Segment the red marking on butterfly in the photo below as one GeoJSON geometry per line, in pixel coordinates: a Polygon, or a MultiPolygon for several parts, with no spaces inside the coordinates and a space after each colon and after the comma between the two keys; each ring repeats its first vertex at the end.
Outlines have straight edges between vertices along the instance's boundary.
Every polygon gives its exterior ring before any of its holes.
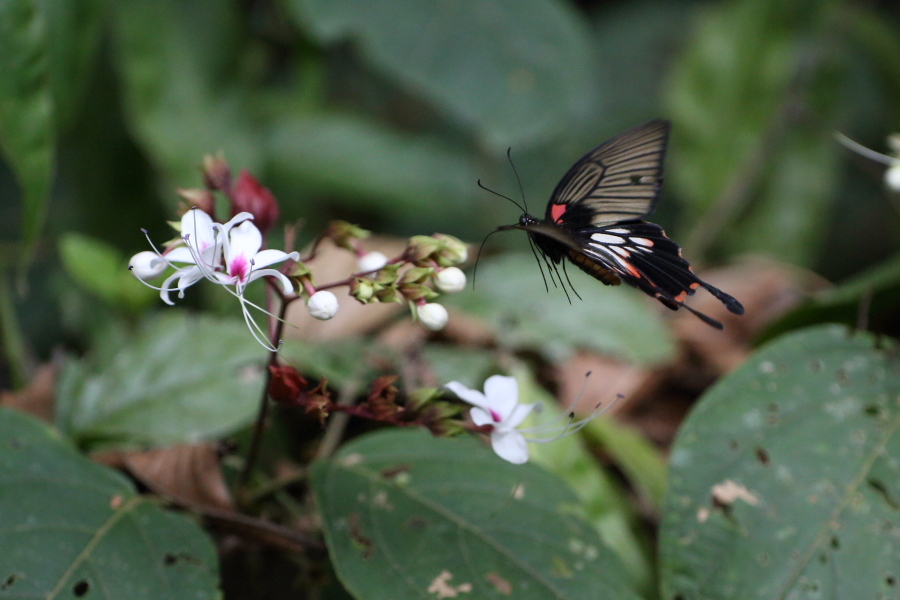
{"type": "Polygon", "coordinates": [[[559,223],[561,218],[567,207],[565,204],[555,204],[550,206],[551,217],[554,222],[559,223]]]}

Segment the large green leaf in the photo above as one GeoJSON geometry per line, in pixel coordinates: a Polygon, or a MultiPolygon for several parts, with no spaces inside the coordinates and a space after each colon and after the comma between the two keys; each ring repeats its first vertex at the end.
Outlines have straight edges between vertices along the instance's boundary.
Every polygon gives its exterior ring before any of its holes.
{"type": "Polygon", "coordinates": [[[671,453],[669,482],[660,537],[662,597],[690,599],[879,598],[895,597],[900,576],[900,434],[900,405],[900,363],[894,343],[877,343],[874,337],[833,325],[809,329],[781,338],[765,347],[706,394],[683,425],[671,453]]]}
{"type": "Polygon", "coordinates": [[[148,599],[218,599],[218,566],[213,544],[194,522],[184,516],[162,510],[157,504],[136,494],[133,485],[120,475],[81,456],[51,428],[15,411],[0,408],[0,549],[0,597],[12,599],[41,598],[148,599]]]}
{"type": "Polygon", "coordinates": [[[77,2],[66,0],[39,0],[39,5],[45,17],[49,52],[49,70],[57,128],[64,129],[81,109],[100,44],[106,5],[106,0],[81,0],[77,2]]]}
{"type": "Polygon", "coordinates": [[[472,129],[497,150],[555,136],[559,129],[578,118],[586,118],[597,103],[593,74],[596,67],[588,29],[575,12],[559,1],[535,0],[528,2],[505,2],[501,0],[467,0],[452,2],[435,2],[428,0],[405,0],[392,2],[341,0],[293,0],[289,3],[298,21],[327,43],[349,38],[357,42],[363,55],[374,65],[472,129]]]}
{"type": "Polygon", "coordinates": [[[482,261],[478,268],[476,286],[474,292],[458,295],[448,301],[474,314],[486,318],[495,329],[502,344],[514,347],[536,347],[555,355],[567,352],[573,347],[583,347],[635,362],[649,364],[663,362],[674,355],[674,343],[657,310],[640,292],[626,287],[606,287],[573,268],[568,272],[583,301],[572,295],[571,305],[561,290],[551,287],[549,295],[545,290],[536,260],[528,254],[508,254],[497,259],[482,261]]]}
{"type": "Polygon", "coordinates": [[[831,2],[783,2],[779,0],[737,0],[708,9],[701,14],[693,39],[673,69],[665,98],[674,125],[668,170],[674,189],[686,202],[685,217],[695,233],[685,241],[689,255],[717,244],[732,252],[752,251],[769,254],[796,264],[810,264],[821,246],[835,187],[837,148],[832,139],[841,81],[830,57],[834,24],[831,2]],[[805,111],[801,120],[798,106],[805,111]]]}
{"type": "Polygon", "coordinates": [[[48,68],[48,53],[45,22],[36,0],[8,0],[0,3],[0,148],[11,167],[21,191],[22,214],[20,238],[28,256],[39,235],[45,216],[53,169],[54,134],[53,127],[53,105],[48,68]]]}
{"type": "Polygon", "coordinates": [[[446,217],[452,221],[453,213],[471,214],[460,209],[470,203],[472,186],[476,178],[473,160],[463,153],[435,140],[403,134],[358,117],[324,113],[314,113],[283,120],[273,126],[268,141],[268,152],[273,173],[287,190],[294,189],[306,194],[313,193],[339,195],[349,204],[368,209],[390,209],[400,219],[421,215],[428,206],[453,205],[455,211],[447,211],[446,217]]]}
{"type": "Polygon", "coordinates": [[[613,599],[638,598],[627,586],[622,566],[587,524],[572,515],[576,499],[559,481],[532,465],[517,466],[506,463],[470,439],[435,439],[422,430],[390,430],[372,433],[345,446],[331,461],[314,463],[310,480],[321,513],[329,552],[342,583],[359,600],[452,597],[438,593],[439,589],[472,598],[563,599],[604,598],[613,599]]]}
{"type": "Polygon", "coordinates": [[[158,292],[140,282],[127,268],[127,259],[114,247],[98,239],[73,232],[68,232],[60,236],[59,245],[60,258],[69,275],[82,286],[111,305],[119,305],[126,309],[139,310],[146,307],[158,297],[158,292]]]}
{"type": "Polygon", "coordinates": [[[267,353],[253,338],[242,322],[187,315],[172,311],[159,316],[145,320],[134,335],[124,339],[110,339],[86,359],[67,361],[59,383],[55,419],[58,426],[81,446],[91,448],[109,445],[162,445],[223,435],[251,421],[258,404],[262,382],[260,372],[267,353]]]}
{"type": "Polygon", "coordinates": [[[223,151],[233,167],[258,170],[261,160],[256,132],[248,121],[232,68],[233,54],[238,48],[237,26],[238,16],[232,4],[212,1],[181,3],[171,0],[152,0],[144,2],[114,2],[115,53],[119,74],[123,84],[126,114],[137,139],[168,180],[167,185],[187,187],[199,183],[198,167],[204,154],[223,151]]]}

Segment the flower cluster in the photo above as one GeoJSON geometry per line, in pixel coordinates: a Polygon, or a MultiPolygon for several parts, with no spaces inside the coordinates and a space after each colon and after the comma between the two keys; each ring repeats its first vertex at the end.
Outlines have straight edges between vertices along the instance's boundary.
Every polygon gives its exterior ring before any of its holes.
{"type": "MultiPolygon", "coordinates": [[[[223,158],[207,156],[203,164],[204,188],[177,190],[186,207],[177,226],[180,235],[160,250],[148,239],[153,250],[137,253],[130,261],[129,268],[137,278],[159,291],[163,302],[173,305],[170,295],[174,290],[182,299],[187,288],[204,279],[228,289],[239,301],[244,318],[254,337],[271,352],[277,350],[279,338],[272,339],[252,317],[249,309],[254,308],[274,318],[271,305],[263,309],[245,299],[245,288],[256,279],[267,278],[285,306],[298,299],[306,299],[309,314],[319,320],[330,320],[338,312],[339,302],[331,289],[346,285],[354,298],[364,304],[379,302],[408,302],[413,315],[428,329],[440,330],[449,318],[444,307],[431,301],[443,293],[457,292],[465,287],[466,277],[458,267],[467,259],[467,246],[452,236],[439,234],[412,237],[404,253],[392,260],[379,252],[363,250],[363,242],[370,233],[349,223],[335,221],[319,236],[302,262],[298,252],[264,248],[264,236],[280,214],[274,195],[245,170],[235,179],[223,158]],[[343,280],[317,286],[306,263],[314,259],[319,244],[325,239],[357,255],[358,272],[343,280]],[[226,222],[214,221],[215,193],[222,194],[227,201],[230,217],[226,222]],[[173,270],[158,287],[148,283],[169,270],[173,270]]],[[[280,325],[271,329],[280,333],[280,325]]]]}

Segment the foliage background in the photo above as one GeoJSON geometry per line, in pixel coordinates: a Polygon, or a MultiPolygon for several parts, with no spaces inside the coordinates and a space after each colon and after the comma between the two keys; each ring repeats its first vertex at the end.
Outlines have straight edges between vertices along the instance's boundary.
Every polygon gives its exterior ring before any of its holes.
{"type": "MultiPolygon", "coordinates": [[[[175,188],[200,186],[198,164],[205,153],[222,151],[233,168],[253,171],[280,199],[283,222],[302,221],[301,239],[308,241],[331,219],[345,219],[382,234],[401,236],[442,231],[472,242],[518,217],[516,208],[476,188],[476,179],[516,199],[519,190],[505,157],[511,149],[532,212],[538,215],[557,180],[579,156],[606,138],[653,117],[671,118],[673,129],[662,200],[654,216],[700,268],[766,257],[802,290],[785,309],[767,292],[780,285],[763,276],[742,279],[745,304],[768,316],[736,325],[744,349],[804,325],[837,321],[897,336],[900,301],[899,196],[882,186],[883,167],[844,150],[833,138],[836,130],[879,152],[900,118],[900,7],[892,2],[838,0],[610,1],[393,0],[389,2],[332,0],[175,1],[5,0],[0,3],[0,315],[3,337],[0,388],[22,389],[43,362],[65,363],[57,379],[55,424],[82,449],[166,444],[240,433],[252,417],[254,381],[237,369],[252,348],[221,357],[213,346],[231,347],[241,330],[217,326],[235,307],[210,289],[192,288],[184,305],[207,315],[186,329],[177,316],[157,314],[159,302],[122,273],[127,257],[145,248],[142,226],[154,240],[167,239],[176,204],[175,188]],[[147,359],[175,346],[193,370],[147,359]],[[216,415],[214,397],[238,398],[216,415]],[[219,380],[215,367],[235,364],[234,372],[219,380]]],[[[697,336],[669,323],[642,296],[575,278],[585,302],[570,306],[558,291],[545,295],[532,263],[521,257],[525,236],[492,237],[478,291],[462,294],[456,303],[495,336],[475,352],[453,334],[420,347],[435,381],[458,379],[473,386],[511,355],[527,364],[535,394],[566,390],[566,362],[576,351],[616,359],[616,369],[670,369],[668,392],[648,396],[669,422],[663,436],[646,427],[633,454],[604,449],[611,471],[596,471],[593,484],[567,480],[602,519],[640,592],[656,590],[652,547],[660,499],[638,514],[614,494],[635,493],[644,503],[663,478],[640,477],[659,461],[635,467],[627,461],[667,446],[683,412],[660,404],[677,396],[686,406],[725,368],[697,349],[697,336]],[[601,479],[626,473],[627,489],[601,479]],[[702,369],[682,357],[701,354],[702,369]]],[[[339,344],[293,343],[284,352],[347,391],[371,375],[357,358],[371,352],[355,331],[339,344]]],[[[315,439],[317,428],[287,419],[275,433],[269,457],[292,451],[301,463],[310,451],[288,443],[298,430],[315,439]]],[[[275,569],[294,574],[297,565],[279,555],[275,569]]],[[[321,597],[341,597],[332,578],[321,597]]],[[[226,589],[247,591],[226,575],[226,589]]]]}

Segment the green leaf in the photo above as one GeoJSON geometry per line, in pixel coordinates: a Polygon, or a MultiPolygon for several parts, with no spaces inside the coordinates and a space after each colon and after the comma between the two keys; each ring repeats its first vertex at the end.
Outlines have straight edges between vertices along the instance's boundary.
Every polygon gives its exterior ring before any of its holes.
{"type": "Polygon", "coordinates": [[[112,306],[119,306],[134,311],[139,311],[152,303],[158,296],[158,292],[142,284],[127,270],[127,259],[114,247],[101,240],[73,232],[68,232],[61,235],[59,241],[60,258],[68,274],[82,286],[112,306]]]}
{"type": "Polygon", "coordinates": [[[835,286],[813,294],[809,300],[766,328],[758,341],[767,341],[785,332],[805,326],[823,323],[842,323],[854,327],[862,315],[868,320],[868,327],[874,331],[891,331],[895,322],[895,309],[900,303],[900,256],[895,256],[835,286]],[[861,307],[867,314],[860,315],[861,307]]]}
{"type": "MultiPolygon", "coordinates": [[[[655,587],[651,546],[642,538],[643,525],[620,483],[597,462],[580,435],[566,435],[550,443],[534,443],[529,445],[529,459],[564,481],[575,493],[579,499],[586,518],[600,535],[604,544],[616,554],[626,568],[631,585],[645,596],[651,594],[655,587]]],[[[542,409],[539,414],[533,410],[521,428],[544,428],[544,433],[532,436],[549,438],[561,430],[566,421],[557,402],[536,383],[532,374],[526,368],[518,367],[513,370],[519,386],[519,402],[523,404],[538,403],[542,409]]]]}
{"type": "Polygon", "coordinates": [[[238,16],[233,5],[212,0],[185,4],[170,0],[150,0],[146,2],[113,2],[114,34],[118,72],[123,84],[126,114],[135,136],[167,179],[166,186],[194,187],[199,181],[198,166],[205,154],[223,151],[233,168],[258,171],[261,162],[258,135],[247,119],[241,93],[234,83],[235,75],[229,73],[238,44],[238,16]]]}
{"type": "Polygon", "coordinates": [[[473,160],[458,150],[431,139],[400,133],[361,118],[344,115],[321,113],[285,119],[272,128],[268,141],[268,154],[273,175],[283,182],[281,187],[303,190],[304,194],[339,194],[343,201],[360,208],[390,210],[398,217],[421,214],[428,207],[451,204],[461,210],[471,203],[471,187],[476,178],[473,160]]]}
{"type": "Polygon", "coordinates": [[[21,192],[22,213],[20,238],[23,245],[26,267],[43,226],[53,173],[54,134],[53,127],[53,103],[48,72],[48,53],[45,22],[36,0],[8,0],[0,3],[0,148],[13,171],[21,192]]]}
{"type": "Polygon", "coordinates": [[[641,498],[654,510],[659,510],[666,487],[666,465],[658,449],[638,431],[611,418],[599,417],[594,419],[585,427],[583,435],[592,446],[598,446],[618,466],[629,481],[636,489],[641,498]]]}
{"type": "Polygon", "coordinates": [[[451,381],[457,381],[470,388],[478,388],[494,366],[496,360],[493,352],[484,349],[445,344],[428,343],[421,347],[421,356],[434,375],[437,384],[442,385],[451,381]]]}
{"type": "Polygon", "coordinates": [[[900,406],[900,364],[895,343],[878,344],[870,334],[851,334],[842,326],[821,326],[785,336],[758,351],[743,365],[716,384],[697,404],[680,431],[671,452],[669,480],[660,539],[662,598],[872,598],[893,596],[900,577],[900,476],[900,406]]]}
{"type": "Polygon", "coordinates": [[[341,582],[359,600],[406,598],[433,599],[450,588],[463,597],[535,599],[639,598],[628,589],[621,565],[588,525],[572,515],[575,497],[553,477],[531,465],[516,466],[503,461],[471,439],[437,439],[420,430],[388,430],[369,434],[345,446],[333,459],[312,465],[311,483],[322,517],[329,552],[341,582]]]}
{"type": "Polygon", "coordinates": [[[551,287],[549,294],[545,291],[538,266],[532,256],[525,254],[508,254],[490,261],[482,261],[478,269],[476,289],[472,292],[458,295],[447,301],[489,321],[503,345],[515,348],[539,348],[554,357],[566,354],[574,347],[582,347],[642,364],[662,363],[675,355],[674,343],[658,312],[640,292],[626,287],[606,287],[573,268],[570,277],[583,300],[573,297],[570,305],[561,290],[551,287]]]}
{"type": "Polygon", "coordinates": [[[80,0],[76,2],[65,0],[39,0],[40,9],[45,17],[49,55],[49,72],[57,129],[61,130],[68,126],[82,107],[100,45],[106,6],[106,0],[80,0]]]}
{"type": "Polygon", "coordinates": [[[358,384],[375,376],[378,369],[370,358],[375,355],[388,360],[393,359],[394,352],[384,347],[374,347],[357,339],[322,342],[292,340],[287,339],[278,352],[285,362],[295,366],[305,376],[327,379],[330,384],[340,387],[354,383],[358,384]]]}
{"type": "Polygon", "coordinates": [[[195,522],[182,515],[162,510],[157,504],[136,494],[133,485],[120,475],[79,455],[51,428],[15,411],[0,408],[0,543],[0,594],[5,598],[91,598],[112,600],[169,598],[198,600],[219,598],[217,561],[214,545],[195,522]]]}
{"type": "Polygon", "coordinates": [[[224,435],[250,422],[258,406],[262,382],[260,372],[267,353],[253,338],[242,322],[187,315],[173,310],[145,320],[129,340],[112,339],[85,359],[67,361],[58,383],[56,425],[80,446],[90,449],[109,446],[163,445],[224,435]]]}
{"type": "Polygon", "coordinates": [[[787,2],[776,0],[740,0],[717,5],[701,13],[693,39],[673,68],[665,101],[674,124],[668,172],[675,191],[685,200],[686,221],[695,229],[685,245],[687,255],[696,255],[717,243],[731,253],[751,251],[772,255],[783,261],[807,266],[813,261],[822,244],[836,185],[837,146],[830,137],[835,126],[842,73],[832,61],[835,27],[831,3],[787,2]],[[803,119],[798,118],[797,105],[807,111],[803,119]]]}
{"type": "Polygon", "coordinates": [[[437,4],[428,0],[409,0],[387,3],[370,0],[362,3],[349,0],[293,0],[289,4],[297,21],[329,44],[349,38],[357,42],[366,60],[474,131],[493,149],[502,151],[511,145],[521,146],[554,136],[566,125],[589,116],[596,106],[597,95],[594,83],[595,61],[588,29],[577,13],[563,3],[546,0],[526,2],[505,2],[501,0],[469,0],[437,4]]]}

